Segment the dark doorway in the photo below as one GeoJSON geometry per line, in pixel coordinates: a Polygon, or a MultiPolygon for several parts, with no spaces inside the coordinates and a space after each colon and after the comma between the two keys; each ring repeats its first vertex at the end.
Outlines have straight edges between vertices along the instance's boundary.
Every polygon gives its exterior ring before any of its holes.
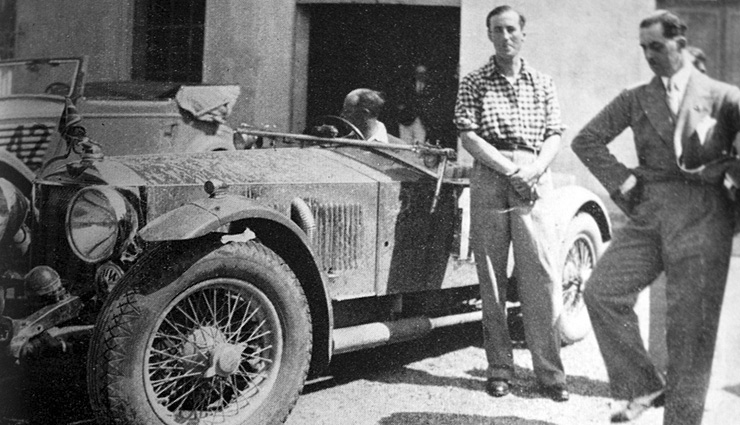
{"type": "Polygon", "coordinates": [[[15,23],[16,19],[16,0],[0,0],[0,59],[9,59],[14,58],[14,47],[15,43],[16,27],[15,23]]]}
{"type": "Polygon", "coordinates": [[[438,90],[445,90],[447,99],[456,92],[459,55],[460,9],[455,7],[439,7],[380,5],[316,5],[309,8],[310,18],[309,63],[307,99],[307,117],[309,124],[317,115],[338,115],[345,95],[353,89],[363,87],[378,90],[384,93],[387,101],[381,120],[386,123],[389,133],[397,133],[394,106],[404,84],[411,84],[413,71],[417,64],[427,65],[438,90]]]}

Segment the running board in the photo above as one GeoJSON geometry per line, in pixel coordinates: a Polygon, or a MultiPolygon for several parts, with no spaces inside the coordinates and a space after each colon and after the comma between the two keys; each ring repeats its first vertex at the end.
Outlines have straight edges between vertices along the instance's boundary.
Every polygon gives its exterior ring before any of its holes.
{"type": "Polygon", "coordinates": [[[460,314],[433,318],[425,317],[416,317],[387,322],[377,322],[344,328],[334,329],[333,334],[333,354],[340,354],[362,349],[374,347],[419,338],[429,333],[435,329],[479,321],[482,319],[482,310],[460,314]]]}

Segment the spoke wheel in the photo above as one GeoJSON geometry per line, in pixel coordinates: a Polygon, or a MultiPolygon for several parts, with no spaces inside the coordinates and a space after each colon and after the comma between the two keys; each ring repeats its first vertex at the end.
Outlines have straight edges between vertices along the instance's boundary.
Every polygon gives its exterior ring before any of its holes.
{"type": "Polygon", "coordinates": [[[565,311],[573,311],[580,308],[583,298],[583,290],[588,279],[595,264],[595,249],[592,242],[585,236],[580,235],[573,243],[569,250],[564,264],[563,281],[563,306],[565,311]]]}
{"type": "Polygon", "coordinates": [[[255,241],[222,245],[217,241],[198,241],[187,247],[173,246],[141,259],[114,288],[100,314],[93,333],[88,362],[88,384],[92,407],[99,423],[134,424],[191,424],[255,425],[283,423],[295,404],[308,374],[312,344],[311,319],[307,300],[299,283],[292,271],[277,254],[255,241]]]}
{"type": "Polygon", "coordinates": [[[586,213],[580,213],[570,223],[566,239],[562,278],[562,293],[563,305],[557,322],[563,344],[572,344],[584,338],[590,331],[591,327],[583,297],[583,292],[597,260],[603,252],[604,246],[599,229],[594,219],[586,213]]]}
{"type": "Polygon", "coordinates": [[[195,286],[178,297],[167,307],[150,340],[145,362],[147,395],[159,415],[164,419],[171,417],[180,420],[187,420],[208,418],[225,420],[246,415],[270,392],[278,373],[282,348],[282,333],[277,312],[266,296],[253,285],[233,279],[215,279],[195,286]]]}

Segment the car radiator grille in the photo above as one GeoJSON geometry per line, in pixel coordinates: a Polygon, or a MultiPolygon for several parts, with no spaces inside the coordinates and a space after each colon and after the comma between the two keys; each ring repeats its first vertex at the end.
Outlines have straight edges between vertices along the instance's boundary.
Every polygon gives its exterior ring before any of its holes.
{"type": "Polygon", "coordinates": [[[34,239],[32,255],[36,265],[46,265],[55,269],[60,275],[65,285],[73,285],[66,288],[77,292],[86,292],[94,289],[93,285],[95,269],[94,265],[87,264],[77,258],[70,248],[66,238],[65,221],[67,206],[72,197],[81,187],[75,186],[68,186],[36,185],[35,203],[38,213],[38,219],[32,234],[34,239]]]}
{"type": "Polygon", "coordinates": [[[364,236],[363,232],[364,228],[362,209],[360,204],[319,203],[314,201],[309,201],[308,204],[313,214],[316,224],[316,231],[314,237],[314,246],[321,259],[322,265],[325,270],[350,270],[358,267],[358,261],[361,257],[364,236]]]}
{"type": "Polygon", "coordinates": [[[51,122],[45,122],[43,123],[36,123],[29,125],[16,125],[16,124],[0,126],[0,149],[4,149],[14,154],[26,164],[33,171],[37,170],[42,164],[45,153],[49,146],[50,141],[55,131],[57,123],[51,122]]]}

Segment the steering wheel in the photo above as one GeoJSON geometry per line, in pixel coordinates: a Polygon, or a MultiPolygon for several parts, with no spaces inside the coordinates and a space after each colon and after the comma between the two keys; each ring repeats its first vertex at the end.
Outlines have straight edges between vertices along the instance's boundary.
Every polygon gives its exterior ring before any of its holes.
{"type": "Polygon", "coordinates": [[[54,82],[45,87],[44,93],[65,96],[69,95],[70,88],[69,84],[61,82],[54,82]]]}
{"type": "Polygon", "coordinates": [[[316,118],[311,126],[309,126],[309,130],[325,125],[333,126],[338,130],[338,134],[334,137],[364,140],[365,138],[361,131],[356,126],[346,119],[339,116],[329,115],[326,115],[316,118]]]}

